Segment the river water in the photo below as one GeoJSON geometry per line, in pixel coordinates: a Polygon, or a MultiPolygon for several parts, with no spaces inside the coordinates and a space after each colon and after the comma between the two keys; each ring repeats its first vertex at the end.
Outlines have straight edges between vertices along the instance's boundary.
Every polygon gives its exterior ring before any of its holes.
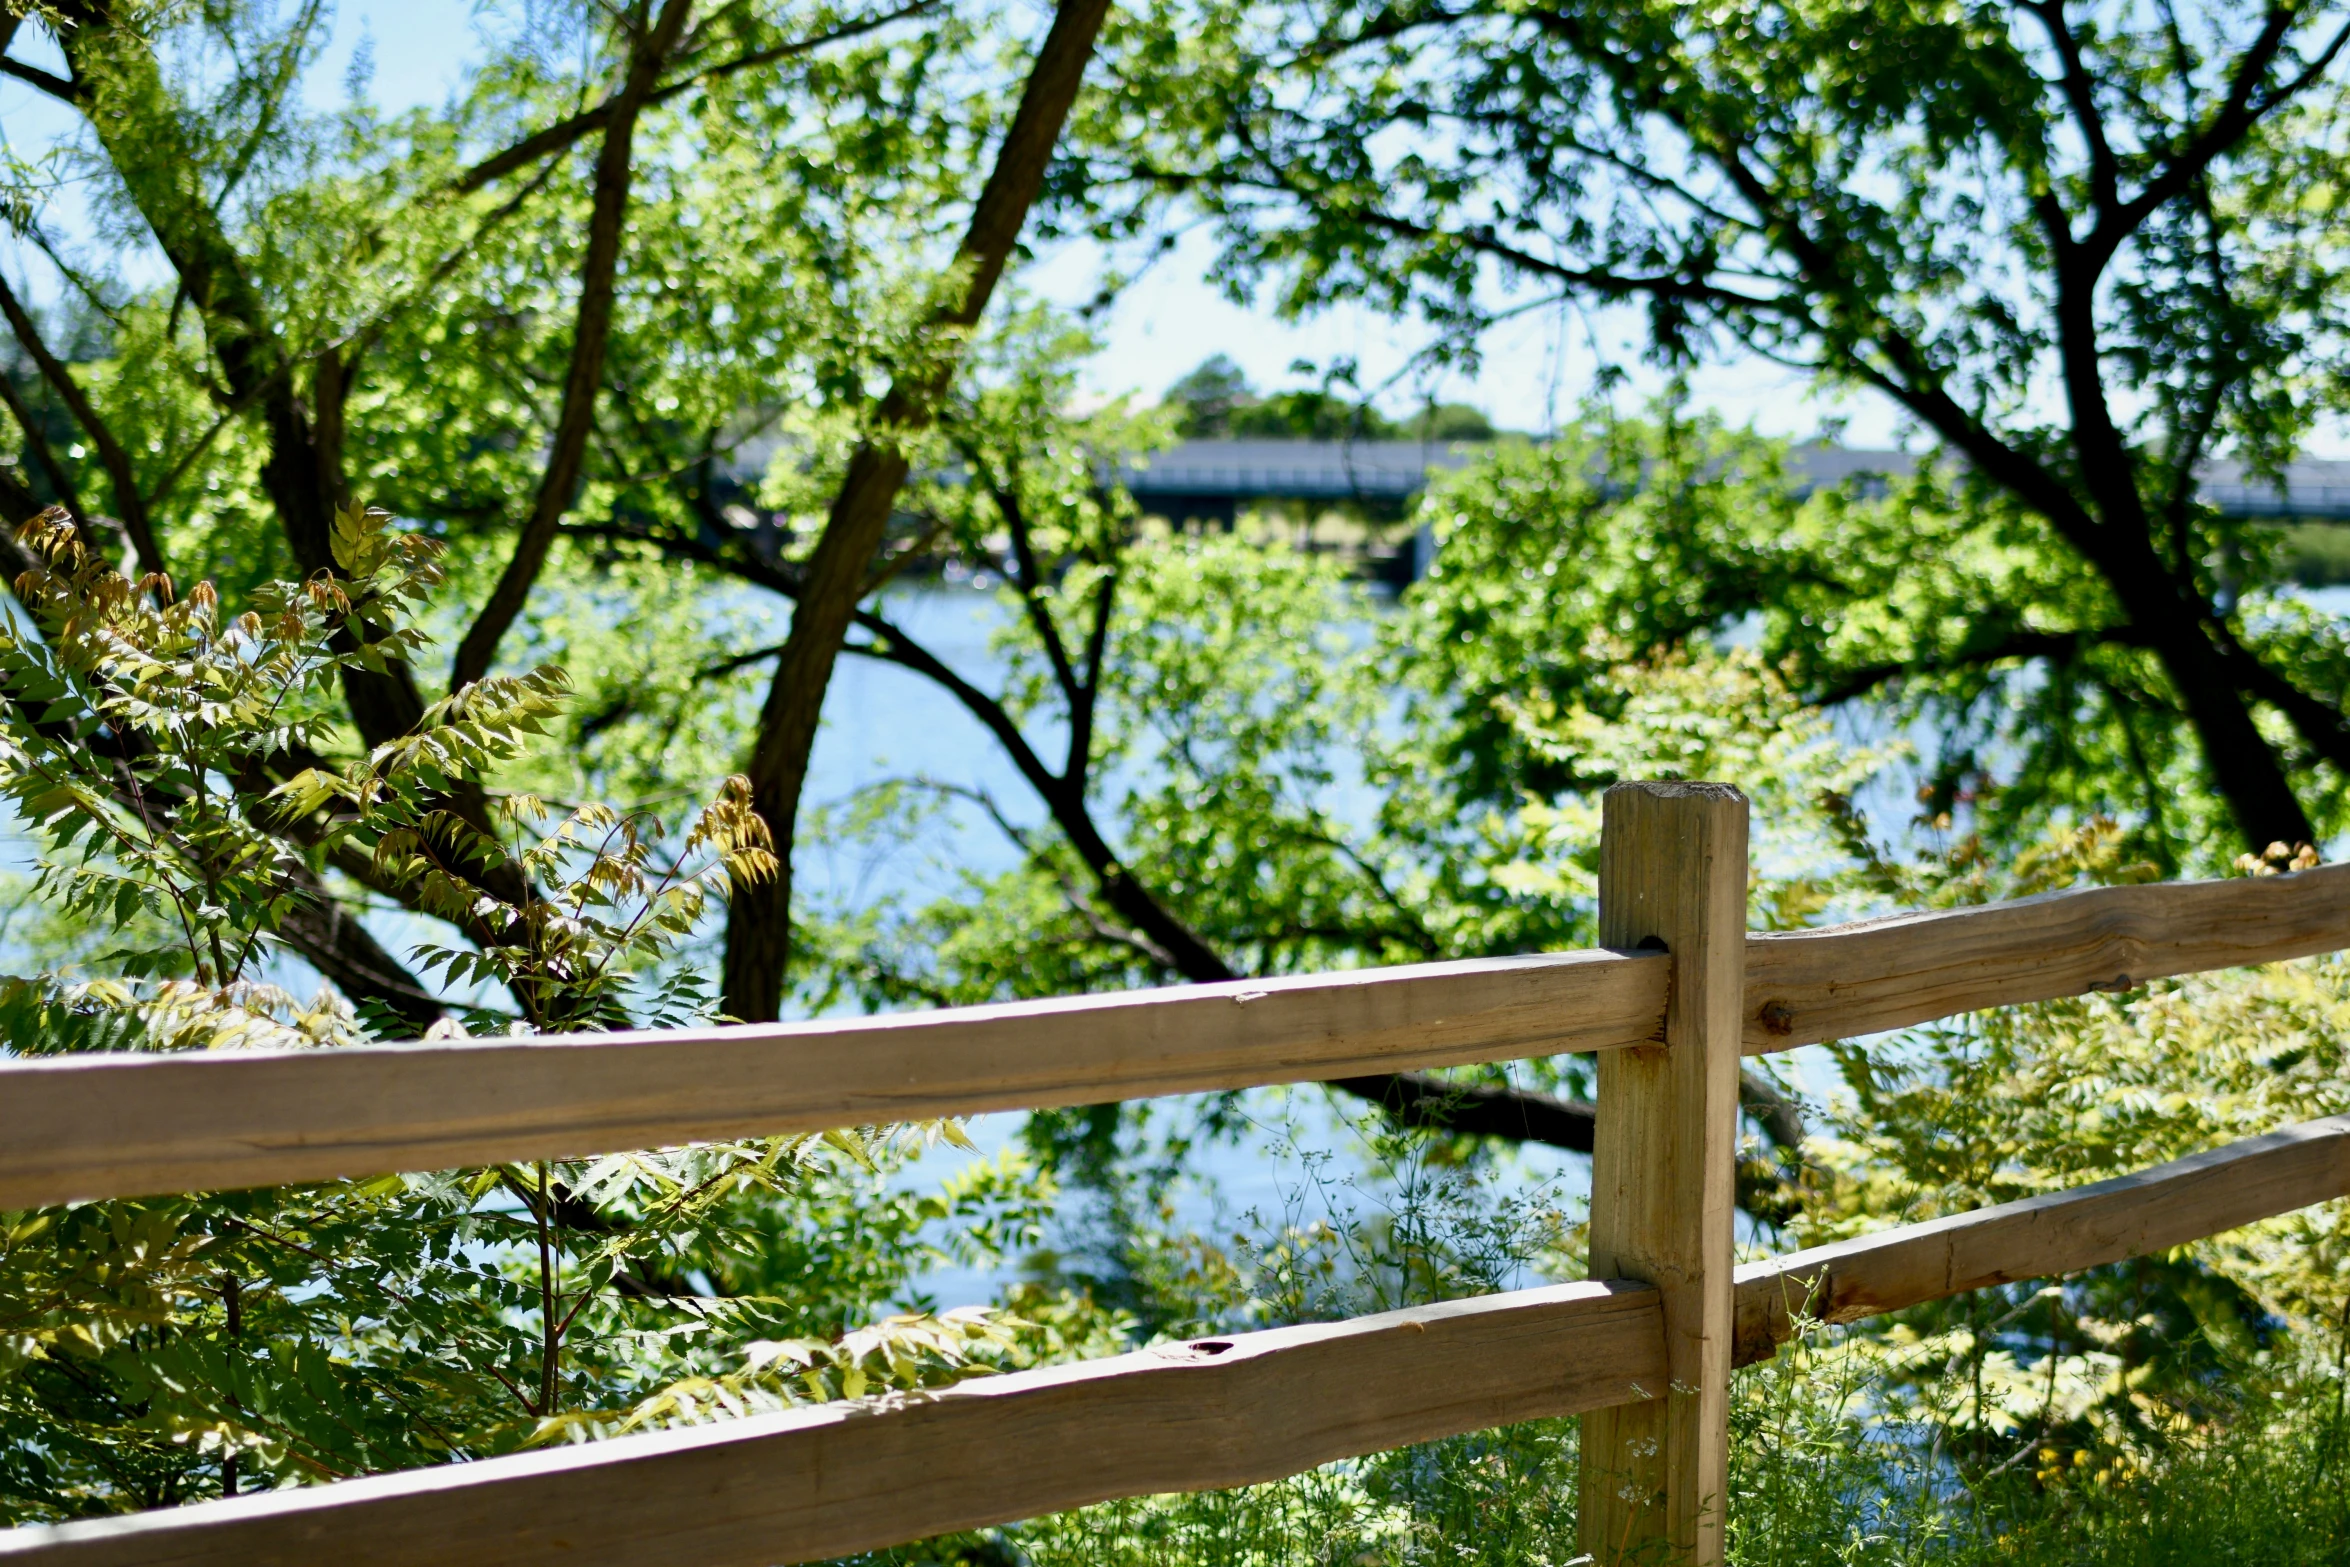
{"type": "MultiPolygon", "coordinates": [[[[1018,821],[1041,821],[1044,812],[992,736],[941,688],[920,676],[871,659],[848,658],[836,670],[811,768],[809,802],[835,804],[880,781],[920,776],[987,790],[1018,821]]],[[[1354,1111],[1311,1086],[1244,1095],[1241,1133],[1206,1149],[1192,1178],[1169,1194],[1180,1220],[1210,1235],[1260,1231],[1287,1218],[1335,1217],[1331,1209],[1374,1198],[1353,1189],[1364,1173],[1354,1111]]],[[[1016,851],[976,809],[957,809],[946,826],[906,851],[879,860],[841,846],[801,842],[794,878],[810,889],[860,899],[891,890],[911,896],[952,891],[956,868],[1001,869],[1016,863],[1016,851]]],[[[997,691],[1005,664],[989,645],[1007,613],[989,588],[925,583],[893,591],[886,610],[893,622],[984,690],[997,691]]],[[[1495,1193],[1580,1205],[1589,1184],[1583,1159],[1555,1150],[1531,1147],[1505,1157],[1495,1193]]],[[[994,1269],[952,1268],[928,1276],[924,1289],[940,1306],[983,1301],[1018,1270],[1014,1264],[994,1269]]],[[[967,1129],[985,1157],[1017,1138],[1020,1115],[978,1117],[967,1129]]],[[[930,1185],[973,1157],[939,1146],[905,1173],[903,1180],[930,1185]]],[[[1033,737],[1048,760],[1057,758],[1058,732],[1039,729],[1033,737]]],[[[1335,809],[1367,808],[1368,796],[1343,788],[1335,809]]]]}

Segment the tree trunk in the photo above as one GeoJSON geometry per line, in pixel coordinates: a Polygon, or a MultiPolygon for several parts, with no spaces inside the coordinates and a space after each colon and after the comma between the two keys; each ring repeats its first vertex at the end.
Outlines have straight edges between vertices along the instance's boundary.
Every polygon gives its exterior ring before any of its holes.
{"type": "Polygon", "coordinates": [[[2153,518],[2138,487],[2138,462],[2112,416],[2094,304],[2102,266],[2100,255],[2060,241],[2056,270],[2056,311],[2063,376],[2082,481],[2096,508],[2096,519],[2052,517],[2051,521],[2106,579],[2135,629],[2147,639],[2176,690],[2196,733],[2210,773],[2248,845],[2256,853],[2274,841],[2297,847],[2317,837],[2275,751],[2260,734],[2246,693],[2230,677],[2224,653],[2208,629],[2216,610],[2195,585],[2164,568],[2155,542],[2153,518]]]}
{"type": "Polygon", "coordinates": [[[2073,542],[2106,580],[2135,631],[2155,653],[2185,709],[2212,778],[2248,848],[2256,853],[2277,841],[2292,846],[2315,842],[2318,836],[2295,793],[2275,748],[2259,731],[2249,696],[2232,676],[2223,650],[2208,630],[2214,608],[2164,570],[2156,554],[2148,519],[2126,457],[2119,473],[2092,468],[2086,478],[2102,519],[2073,542]]]}
{"type": "Polygon", "coordinates": [[[764,1022],[780,1015],[790,950],[791,854],[797,813],[828,681],[910,465],[905,442],[930,427],[953,373],[959,341],[977,324],[1012,253],[1092,54],[1109,0],[1061,0],[969,225],[932,322],[933,358],[900,376],[878,407],[871,432],[855,451],[802,581],[788,636],[766,697],[748,771],[756,808],[774,835],[781,869],[765,882],[735,885],[730,900],[723,978],[723,1008],[739,1020],[764,1022]]]}
{"type": "MultiPolygon", "coordinates": [[[[67,5],[57,32],[75,82],[86,93],[88,123],[196,308],[232,397],[257,406],[269,441],[261,481],[296,560],[304,573],[332,572],[331,525],[336,508],[350,499],[343,474],[303,404],[295,367],[269,319],[268,309],[199,180],[204,164],[186,136],[147,39],[105,5],[67,5]]],[[[346,698],[355,724],[370,745],[408,733],[426,706],[410,669],[397,663],[385,674],[353,669],[345,675],[346,698]]],[[[329,372],[325,384],[339,394],[341,377],[329,372]]]]}

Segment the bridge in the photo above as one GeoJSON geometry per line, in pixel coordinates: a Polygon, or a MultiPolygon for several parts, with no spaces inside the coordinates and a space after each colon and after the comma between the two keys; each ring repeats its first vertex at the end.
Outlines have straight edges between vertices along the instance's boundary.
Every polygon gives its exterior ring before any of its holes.
{"type": "MultiPolygon", "coordinates": [[[[1116,474],[1147,512],[1175,521],[1230,524],[1247,505],[1269,501],[1356,503],[1393,516],[1435,475],[1466,466],[1488,449],[1474,444],[1400,441],[1330,442],[1266,440],[1187,441],[1160,453],[1122,464],[1116,474]]],[[[2350,523],[2350,461],[2307,460],[2287,467],[2281,487],[2251,477],[2239,462],[2213,462],[2205,470],[2204,494],[2223,514],[2242,518],[2350,523]]],[[[1896,450],[1815,446],[1793,448],[1787,461],[1801,493],[1861,476],[1900,477],[1914,471],[1916,455],[1896,450]]]]}

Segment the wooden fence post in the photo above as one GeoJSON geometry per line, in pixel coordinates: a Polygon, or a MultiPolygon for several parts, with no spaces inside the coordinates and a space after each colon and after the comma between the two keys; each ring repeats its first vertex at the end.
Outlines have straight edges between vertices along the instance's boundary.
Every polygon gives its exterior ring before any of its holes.
{"type": "Polygon", "coordinates": [[[1600,939],[1611,948],[1663,945],[1673,958],[1664,1046],[1608,1053],[1599,1060],[1590,1229],[1590,1277],[1640,1279],[1662,1289],[1669,1384],[1646,1400],[1583,1416],[1579,1512],[1582,1550],[1603,1567],[1635,1562],[1710,1567],[1723,1561],[1728,1457],[1728,1393],[1732,1361],[1734,1161],[1743,998],[1749,806],[1728,784],[1620,783],[1605,795],[1600,877],[1600,939]]]}

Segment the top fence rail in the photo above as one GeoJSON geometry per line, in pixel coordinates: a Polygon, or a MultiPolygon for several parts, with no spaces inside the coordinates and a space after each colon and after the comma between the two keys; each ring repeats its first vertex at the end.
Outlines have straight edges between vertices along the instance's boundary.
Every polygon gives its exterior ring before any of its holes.
{"type": "MultiPolygon", "coordinates": [[[[694,1141],[1255,1086],[1368,1073],[1639,1047],[1662,1039],[1671,959],[1659,952],[1579,951],[999,1005],[845,1021],[307,1051],[241,1051],[179,1056],[81,1056],[0,1062],[0,1208],[595,1154],[694,1141]]],[[[2094,889],[1747,939],[1743,1049],[1749,1056],[1930,1021],[1990,1007],[2123,988],[2168,975],[2286,960],[2350,946],[2350,864],[2266,878],[2094,889]]]]}

